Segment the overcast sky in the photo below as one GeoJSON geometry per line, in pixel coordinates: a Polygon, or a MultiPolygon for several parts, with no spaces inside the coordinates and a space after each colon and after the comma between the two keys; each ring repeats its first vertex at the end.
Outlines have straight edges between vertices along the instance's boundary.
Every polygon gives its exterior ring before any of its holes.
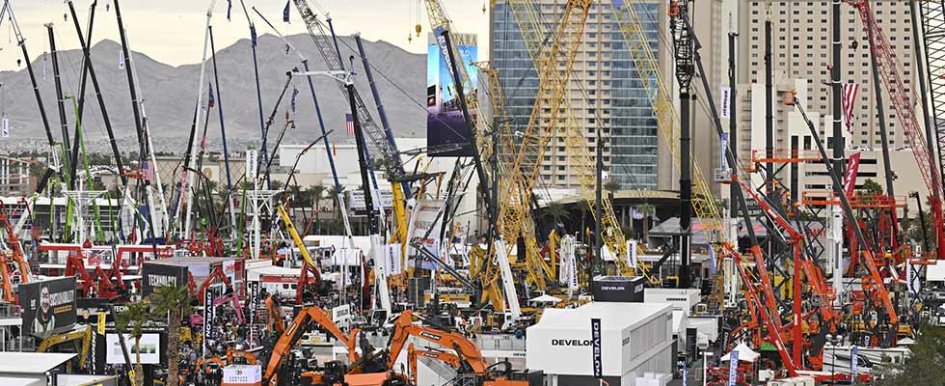
{"type": "MultiPolygon", "coordinates": [[[[173,65],[198,63],[202,55],[206,14],[211,0],[122,0],[120,4],[130,46],[133,50],[145,53],[159,61],[173,65]]],[[[390,41],[410,52],[426,52],[426,34],[429,30],[428,18],[421,2],[417,0],[320,0],[316,3],[308,0],[314,11],[320,14],[319,7],[330,13],[337,33],[345,35],[360,32],[365,39],[390,41]],[[423,29],[420,40],[412,32],[419,16],[423,29]],[[413,35],[413,41],[408,43],[408,35],[413,35]]],[[[45,24],[53,23],[56,33],[57,49],[79,48],[76,32],[67,5],[61,0],[10,0],[15,16],[26,39],[30,55],[34,58],[50,49],[45,24]]],[[[480,60],[484,59],[487,52],[488,16],[481,11],[485,0],[442,0],[457,32],[479,33],[480,60]]],[[[248,25],[238,0],[232,0],[232,21],[227,21],[227,0],[216,0],[212,20],[215,44],[218,50],[249,36],[248,25]]],[[[302,33],[306,30],[294,5],[290,6],[291,15],[289,24],[282,22],[282,11],[286,4],[286,0],[243,0],[256,25],[259,34],[271,33],[271,29],[255,15],[251,8],[255,7],[284,34],[302,33]]],[[[104,39],[119,40],[113,0],[98,0],[93,37],[94,42],[104,39]]],[[[18,70],[17,60],[22,58],[9,19],[5,18],[0,25],[0,70],[18,70]]],[[[74,0],[74,5],[85,34],[91,0],[74,0]]]]}

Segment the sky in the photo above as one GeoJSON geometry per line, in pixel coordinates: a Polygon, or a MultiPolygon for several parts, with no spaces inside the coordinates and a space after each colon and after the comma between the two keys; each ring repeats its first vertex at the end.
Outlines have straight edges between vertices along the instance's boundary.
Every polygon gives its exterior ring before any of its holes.
{"type": "MultiPolygon", "coordinates": [[[[248,25],[239,0],[232,0],[231,21],[227,20],[227,0],[124,0],[119,2],[130,47],[166,64],[175,65],[199,63],[203,53],[204,33],[207,20],[206,15],[211,3],[215,3],[211,21],[216,48],[220,50],[239,40],[249,37],[248,25]]],[[[346,35],[360,32],[365,39],[388,41],[410,52],[426,53],[426,33],[430,31],[429,22],[422,0],[356,0],[308,0],[311,7],[320,16],[327,11],[332,18],[337,34],[346,35]],[[423,30],[419,40],[413,32],[419,18],[423,30]],[[414,39],[408,42],[408,35],[414,39]]],[[[76,49],[80,47],[67,4],[60,0],[9,0],[32,59],[50,50],[46,24],[53,23],[57,49],[76,49]]],[[[479,33],[480,61],[488,54],[488,15],[483,13],[484,0],[441,0],[454,24],[454,32],[479,33]]],[[[256,25],[259,35],[273,32],[253,11],[252,6],[257,9],[284,34],[307,33],[294,4],[290,5],[290,23],[283,23],[282,15],[286,0],[243,0],[256,25]]],[[[104,39],[119,41],[114,0],[97,0],[93,41],[104,39]]],[[[17,60],[23,58],[8,17],[0,22],[0,70],[19,70],[17,60]]],[[[73,0],[74,5],[84,34],[92,0],[73,0]]]]}

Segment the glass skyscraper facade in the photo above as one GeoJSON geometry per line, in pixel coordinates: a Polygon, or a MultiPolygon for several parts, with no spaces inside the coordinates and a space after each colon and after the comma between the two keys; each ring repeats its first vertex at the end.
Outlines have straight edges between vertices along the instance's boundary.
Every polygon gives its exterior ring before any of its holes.
{"type": "MultiPolygon", "coordinates": [[[[564,102],[572,107],[569,112],[586,138],[588,154],[596,160],[596,135],[599,127],[604,138],[603,161],[610,180],[619,183],[621,189],[657,189],[658,149],[657,123],[644,87],[644,81],[638,77],[610,2],[595,3],[588,12],[582,43],[578,50],[568,85],[568,92],[564,102]]],[[[515,130],[524,132],[538,92],[538,75],[511,9],[501,0],[496,2],[492,17],[491,34],[491,60],[496,69],[505,95],[507,113],[515,130]]],[[[564,139],[557,135],[550,141],[540,161],[542,184],[549,187],[577,187],[581,175],[569,166],[574,162],[565,150],[564,139]]],[[[659,60],[659,2],[634,4],[652,49],[659,60]]],[[[554,31],[561,19],[566,0],[537,0],[536,14],[541,16],[546,31],[554,31]]]]}

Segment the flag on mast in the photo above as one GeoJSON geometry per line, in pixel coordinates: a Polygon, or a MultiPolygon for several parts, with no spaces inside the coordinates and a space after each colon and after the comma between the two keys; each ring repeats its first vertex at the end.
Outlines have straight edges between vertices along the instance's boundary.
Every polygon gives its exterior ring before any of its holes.
{"type": "Polygon", "coordinates": [[[841,95],[844,118],[845,120],[847,131],[851,134],[853,133],[852,124],[853,111],[859,87],[859,85],[855,83],[847,83],[842,86],[842,91],[841,95]]]}
{"type": "Polygon", "coordinates": [[[287,23],[291,22],[290,21],[290,6],[291,0],[286,2],[286,4],[283,11],[283,21],[287,23]]]}
{"type": "Polygon", "coordinates": [[[355,134],[355,128],[353,119],[352,114],[348,113],[347,115],[346,113],[346,124],[347,134],[350,136],[355,134]]]}
{"type": "Polygon", "coordinates": [[[215,105],[215,100],[212,83],[211,85],[209,85],[208,107],[209,108],[213,108],[215,105]]]}

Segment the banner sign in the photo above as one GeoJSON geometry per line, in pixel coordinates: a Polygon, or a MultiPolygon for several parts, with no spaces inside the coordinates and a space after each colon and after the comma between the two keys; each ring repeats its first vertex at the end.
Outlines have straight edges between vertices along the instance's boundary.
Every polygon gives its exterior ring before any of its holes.
{"type": "Polygon", "coordinates": [[[593,367],[594,377],[598,379],[603,377],[601,353],[602,349],[601,334],[601,319],[597,318],[591,318],[591,327],[592,337],[591,341],[592,345],[593,367]]]}
{"type": "MultiPolygon", "coordinates": [[[[156,333],[143,333],[138,343],[136,351],[135,340],[130,334],[124,334],[124,339],[127,351],[134,362],[140,352],[140,364],[161,365],[161,343],[160,334],[156,333]]],[[[105,335],[106,351],[106,364],[125,364],[124,356],[122,350],[120,340],[117,333],[109,333],[105,335]]]]}
{"type": "Polygon", "coordinates": [[[384,271],[389,275],[401,274],[403,270],[401,256],[401,244],[385,244],[384,251],[384,271]]]}
{"type": "Polygon", "coordinates": [[[720,97],[721,95],[720,108],[720,112],[721,118],[730,118],[731,114],[730,104],[731,102],[731,93],[732,91],[730,87],[725,85],[721,86],[721,90],[720,97]]]}
{"type": "Polygon", "coordinates": [[[185,266],[181,266],[151,262],[144,262],[142,269],[142,296],[147,296],[154,292],[157,288],[170,285],[175,285],[179,287],[183,287],[187,286],[188,280],[188,268],[185,266]]]}
{"type": "MultiPolygon", "coordinates": [[[[442,26],[434,29],[428,45],[427,100],[427,144],[429,156],[471,156],[474,150],[471,130],[465,119],[455,85],[453,74],[444,34],[446,31],[442,26]]],[[[459,61],[457,68],[464,67],[469,80],[463,86],[464,95],[476,95],[478,84],[477,67],[472,64],[478,61],[478,51],[476,34],[458,34],[450,33],[449,38],[454,51],[459,57],[453,58],[459,61]]],[[[469,110],[470,119],[475,122],[476,110],[469,110]]]]}
{"type": "Polygon", "coordinates": [[[720,138],[720,168],[724,169],[728,169],[726,154],[728,146],[729,137],[729,133],[723,132],[720,138]]]}
{"type": "Polygon", "coordinates": [[[854,345],[851,348],[850,354],[851,356],[851,377],[855,383],[858,372],[858,347],[854,345]]]}
{"type": "Polygon", "coordinates": [[[20,303],[22,307],[22,329],[23,335],[33,335],[45,337],[55,332],[71,329],[76,322],[76,277],[65,277],[49,280],[37,281],[26,284],[20,284],[19,289],[20,303]]]}
{"type": "MultiPolygon", "coordinates": [[[[364,194],[363,190],[352,190],[347,192],[349,195],[349,210],[357,212],[362,212],[366,210],[366,204],[364,198],[364,194]]],[[[386,190],[380,191],[381,198],[380,200],[383,205],[383,209],[387,210],[392,208],[393,196],[393,192],[386,190]]],[[[377,200],[372,201],[374,206],[379,209],[377,200]]],[[[376,197],[372,194],[372,198],[376,197]]]]}
{"type": "Polygon", "coordinates": [[[737,375],[737,371],[739,362],[739,351],[732,351],[730,354],[730,360],[729,377],[728,386],[736,386],[737,375]]]}
{"type": "Polygon", "coordinates": [[[332,308],[331,312],[332,316],[332,321],[340,328],[344,329],[348,327],[352,316],[351,308],[350,304],[343,305],[332,308]]]}
{"type": "Polygon", "coordinates": [[[204,355],[206,358],[209,347],[208,340],[212,338],[212,328],[214,316],[213,314],[214,292],[209,290],[205,292],[204,315],[204,337],[202,338],[204,355]]]}
{"type": "MultiPolygon", "coordinates": [[[[418,241],[426,247],[433,254],[439,256],[439,238],[442,225],[442,219],[440,215],[445,205],[445,200],[419,200],[413,212],[408,229],[408,236],[411,243],[418,241]]],[[[428,269],[435,269],[435,264],[431,262],[424,262],[421,268],[428,269]]],[[[412,246],[407,248],[410,256],[415,256],[419,253],[412,246]]]]}
{"type": "Polygon", "coordinates": [[[843,183],[844,185],[844,192],[849,196],[853,194],[854,192],[856,180],[861,159],[861,153],[855,153],[851,154],[847,162],[846,172],[843,183]]]}

